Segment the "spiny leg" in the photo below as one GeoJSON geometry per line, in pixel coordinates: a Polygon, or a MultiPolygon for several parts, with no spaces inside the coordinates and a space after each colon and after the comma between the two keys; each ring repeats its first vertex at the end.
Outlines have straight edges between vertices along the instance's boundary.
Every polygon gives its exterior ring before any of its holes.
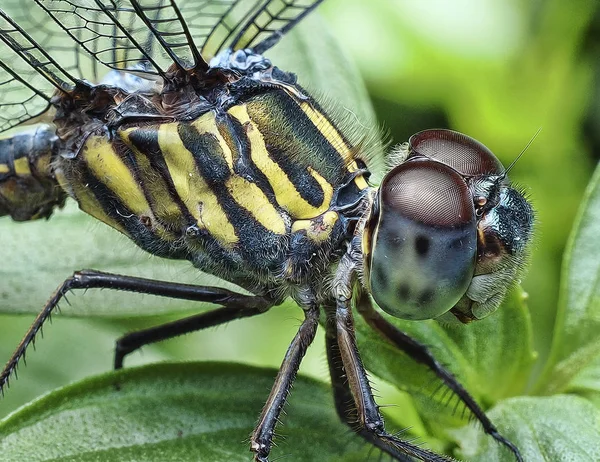
{"type": "Polygon", "coordinates": [[[319,310],[318,306],[314,306],[305,311],[305,318],[287,351],[280,368],[269,396],[259,418],[258,423],[251,437],[251,450],[255,453],[254,460],[258,462],[267,462],[271,447],[275,428],[300,365],[302,359],[315,336],[318,324],[319,310]]]}
{"type": "MultiPolygon", "coordinates": [[[[326,350],[333,392],[334,402],[338,415],[343,422],[350,427],[350,429],[361,436],[367,441],[384,452],[389,454],[389,447],[382,447],[380,440],[374,437],[371,433],[360,426],[357,411],[352,394],[345,376],[342,360],[337,343],[336,338],[335,329],[328,330],[326,337],[326,350]]],[[[393,454],[394,458],[402,462],[410,462],[414,460],[407,455],[398,452],[397,454],[393,454]]]]}
{"type": "MultiPolygon", "coordinates": [[[[128,291],[168,297],[226,305],[226,308],[219,309],[167,325],[164,331],[160,331],[160,326],[153,331],[163,336],[159,339],[169,338],[165,335],[170,330],[182,333],[191,331],[192,326],[199,326],[201,320],[214,323],[209,325],[213,325],[230,320],[262,313],[272,306],[274,302],[265,298],[254,296],[245,296],[222,288],[198,286],[161,281],[111,274],[94,271],[80,271],[64,281],[53,294],[42,310],[38,315],[2,371],[0,375],[0,393],[7,386],[11,375],[15,370],[20,359],[24,357],[27,348],[34,340],[37,334],[58,304],[68,291],[75,289],[101,288],[128,291]]],[[[115,364],[122,362],[124,356],[142,345],[155,341],[150,333],[149,337],[134,338],[130,344],[124,343],[130,349],[120,353],[116,352],[115,364]]]]}
{"type": "Polygon", "coordinates": [[[359,355],[355,340],[353,320],[348,303],[338,301],[336,308],[328,311],[328,358],[330,358],[330,368],[334,393],[338,393],[336,399],[336,407],[342,418],[350,427],[368,441],[397,460],[404,462],[416,459],[431,462],[451,461],[451,458],[437,454],[400,439],[390,434],[385,430],[384,421],[374,400],[367,375],[359,355]],[[341,359],[345,373],[345,379],[336,363],[335,358],[341,359]],[[357,421],[350,420],[353,414],[357,417],[357,421]]]}
{"type": "MultiPolygon", "coordinates": [[[[273,303],[259,296],[249,296],[233,293],[227,299],[220,302],[224,307],[146,329],[128,333],[117,340],[115,349],[114,368],[121,369],[125,357],[143,346],[207,328],[217,326],[235,320],[250,317],[264,313],[273,306],[273,303]]],[[[216,292],[223,289],[214,288],[216,292]]]]}
{"type": "Polygon", "coordinates": [[[357,309],[369,325],[393,345],[404,352],[416,361],[425,365],[433,371],[443,382],[449,388],[459,397],[482,425],[485,432],[512,451],[518,462],[523,462],[522,456],[516,446],[500,434],[494,425],[468,392],[458,381],[453,374],[441,365],[430,352],[427,347],[400,330],[388,321],[374,309],[372,302],[368,296],[362,295],[357,304],[357,309]]]}

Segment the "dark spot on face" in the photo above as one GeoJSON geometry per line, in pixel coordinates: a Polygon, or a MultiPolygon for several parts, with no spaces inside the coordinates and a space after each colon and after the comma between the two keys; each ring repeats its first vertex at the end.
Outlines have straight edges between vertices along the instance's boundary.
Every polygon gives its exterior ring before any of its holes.
{"type": "Polygon", "coordinates": [[[382,265],[376,265],[373,269],[374,275],[373,275],[377,281],[378,285],[381,290],[386,290],[388,285],[388,280],[387,275],[382,267],[382,265]]]}
{"type": "Polygon", "coordinates": [[[416,237],[415,247],[418,255],[422,257],[426,256],[429,250],[430,246],[430,242],[429,238],[425,236],[420,235],[416,237]]]}
{"type": "Polygon", "coordinates": [[[425,289],[420,295],[418,301],[420,305],[429,305],[432,301],[434,297],[434,291],[431,289],[425,289]]]}
{"type": "Polygon", "coordinates": [[[390,250],[399,251],[402,247],[404,243],[403,239],[396,231],[392,231],[384,228],[380,233],[378,240],[379,239],[386,243],[386,244],[390,250]]]}
{"type": "Polygon", "coordinates": [[[408,285],[403,283],[399,286],[397,294],[399,299],[402,301],[406,301],[410,299],[410,289],[408,285]]]}

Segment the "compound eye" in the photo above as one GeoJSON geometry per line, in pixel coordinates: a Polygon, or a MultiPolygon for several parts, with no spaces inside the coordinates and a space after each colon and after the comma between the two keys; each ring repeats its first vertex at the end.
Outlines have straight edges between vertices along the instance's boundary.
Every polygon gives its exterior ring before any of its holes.
{"type": "Polygon", "coordinates": [[[455,131],[442,129],[433,129],[419,132],[409,138],[409,148],[412,155],[420,155],[440,162],[452,168],[462,175],[468,177],[486,175],[503,175],[504,167],[494,154],[484,145],[471,137],[455,131]]]}
{"type": "Polygon", "coordinates": [[[370,276],[372,295],[380,307],[390,314],[403,319],[429,319],[437,317],[450,310],[465,292],[473,275],[477,245],[476,220],[471,193],[462,177],[452,169],[437,162],[424,160],[407,162],[395,168],[384,178],[379,195],[380,215],[375,234],[370,276]]]}

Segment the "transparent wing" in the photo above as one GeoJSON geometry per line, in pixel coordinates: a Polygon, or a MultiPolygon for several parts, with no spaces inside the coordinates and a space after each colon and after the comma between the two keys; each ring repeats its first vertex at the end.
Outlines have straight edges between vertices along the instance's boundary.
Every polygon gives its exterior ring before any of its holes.
{"type": "MultiPolygon", "coordinates": [[[[15,77],[10,68],[5,67],[4,63],[0,62],[0,132],[7,130],[22,123],[38,117],[44,113],[50,106],[48,100],[41,96],[35,91],[23,83],[20,78],[15,77]]],[[[38,75],[34,72],[30,72],[33,79],[38,80],[38,75]]]]}
{"type": "Polygon", "coordinates": [[[35,40],[18,24],[16,20],[0,9],[0,132],[41,115],[50,107],[50,98],[57,89],[67,90],[74,87],[76,82],[35,40]]]}
{"type": "Polygon", "coordinates": [[[98,80],[103,76],[103,68],[120,70],[136,67],[140,62],[144,63],[144,69],[138,69],[140,74],[164,77],[166,71],[173,62],[182,62],[177,53],[187,57],[190,49],[195,47],[185,31],[185,24],[178,15],[173,1],[163,0],[148,2],[141,1],[101,0],[34,0],[40,9],[55,22],[46,34],[53,51],[60,51],[60,43],[70,43],[70,62],[77,67],[79,77],[98,80]],[[86,56],[82,57],[82,50],[86,56]]]}
{"type": "Polygon", "coordinates": [[[209,59],[225,48],[239,49],[252,47],[256,52],[261,53],[272,47],[283,35],[323,0],[179,0],[50,0],[31,0],[25,4],[22,0],[3,0],[0,18],[0,132],[40,116],[48,109],[50,99],[57,90],[69,91],[74,88],[101,82],[111,70],[127,71],[150,81],[168,78],[167,72],[174,66],[184,70],[193,69],[201,74],[207,68],[209,59]]]}
{"type": "Polygon", "coordinates": [[[3,0],[0,15],[0,132],[35,118],[47,110],[52,96],[58,89],[66,91],[100,82],[112,70],[128,70],[152,81],[164,76],[165,72],[173,63],[182,66],[191,62],[193,66],[207,67],[193,44],[193,40],[174,1],[162,0],[142,3],[136,0],[127,1],[103,0],[33,0],[25,4],[18,0],[3,0]]]}
{"type": "Polygon", "coordinates": [[[224,49],[229,48],[236,50],[246,48],[253,48],[258,53],[262,53],[272,46],[307,14],[319,5],[324,0],[237,0],[205,1],[206,9],[202,12],[198,11],[195,0],[185,0],[180,2],[182,11],[185,12],[185,17],[203,57],[208,60],[224,49]]]}
{"type": "MultiPolygon", "coordinates": [[[[5,0],[2,5],[7,17],[12,18],[49,55],[54,57],[73,78],[97,83],[111,70],[135,69],[136,74],[141,74],[150,79],[155,79],[159,76],[164,77],[167,70],[173,64],[186,68],[207,66],[195,47],[194,40],[178,7],[175,0],[34,0],[25,5],[18,0],[5,0]]],[[[202,15],[202,3],[197,12],[202,15]]]]}

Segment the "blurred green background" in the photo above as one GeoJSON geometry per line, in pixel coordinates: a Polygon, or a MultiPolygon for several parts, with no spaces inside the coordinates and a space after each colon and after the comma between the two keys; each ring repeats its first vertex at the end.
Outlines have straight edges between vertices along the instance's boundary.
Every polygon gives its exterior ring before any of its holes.
{"type": "MultiPolygon", "coordinates": [[[[529,269],[523,280],[533,321],[535,347],[538,352],[537,371],[541,372],[552,340],[562,254],[583,190],[598,160],[600,145],[600,49],[600,17],[596,1],[454,0],[327,0],[319,12],[360,70],[380,124],[394,143],[406,141],[410,135],[425,128],[448,127],[468,134],[487,145],[507,166],[522,150],[540,126],[543,130],[511,172],[511,178],[525,189],[537,210],[537,229],[529,269]]],[[[0,302],[20,289],[23,315],[0,315],[0,360],[8,357],[32,320],[31,312],[46,301],[13,284],[10,277],[43,257],[44,249],[64,245],[79,248],[81,258],[72,261],[65,257],[56,266],[75,269],[94,265],[94,248],[105,248],[96,241],[103,238],[114,251],[111,269],[121,272],[147,258],[123,237],[111,232],[98,235],[104,226],[86,219],[71,207],[47,223],[28,223],[2,228],[0,256],[0,302]],[[69,221],[72,232],[50,237],[53,224],[59,229],[62,220],[69,221]],[[11,253],[11,248],[29,250],[11,253]]],[[[38,352],[28,354],[28,367],[19,369],[22,377],[0,403],[0,416],[49,389],[110,368],[114,340],[129,329],[158,322],[158,318],[138,320],[91,320],[57,315],[57,322],[47,328],[47,338],[38,343],[38,352]]],[[[127,365],[164,359],[223,359],[277,367],[301,319],[301,312],[287,305],[264,316],[152,346],[128,358],[127,365]]],[[[322,336],[318,337],[300,371],[327,381],[327,372],[322,336]]],[[[32,282],[48,288],[46,297],[69,272],[50,266],[39,269],[46,275],[29,274],[32,282]]],[[[165,277],[195,279],[193,270],[167,262],[157,264],[165,277]]],[[[406,399],[381,382],[379,386],[382,403],[403,403],[406,399]]],[[[108,303],[137,303],[138,298],[125,295],[113,296],[104,292],[98,297],[108,303]]],[[[76,316],[78,299],[89,296],[80,293],[69,298],[73,306],[68,313],[76,316]]],[[[411,421],[405,414],[402,422],[411,421]]]]}
{"type": "Polygon", "coordinates": [[[537,210],[536,236],[529,268],[523,280],[533,321],[535,342],[541,366],[548,353],[557,301],[562,254],[583,191],[598,160],[600,144],[600,18],[596,1],[558,1],[484,0],[477,2],[465,0],[408,0],[365,2],[358,0],[326,2],[324,10],[338,36],[348,47],[364,78],[379,120],[390,133],[394,143],[406,140],[412,134],[426,127],[447,127],[466,133],[484,143],[507,165],[517,156],[540,127],[542,131],[511,172],[511,179],[524,188],[537,210]]]}

